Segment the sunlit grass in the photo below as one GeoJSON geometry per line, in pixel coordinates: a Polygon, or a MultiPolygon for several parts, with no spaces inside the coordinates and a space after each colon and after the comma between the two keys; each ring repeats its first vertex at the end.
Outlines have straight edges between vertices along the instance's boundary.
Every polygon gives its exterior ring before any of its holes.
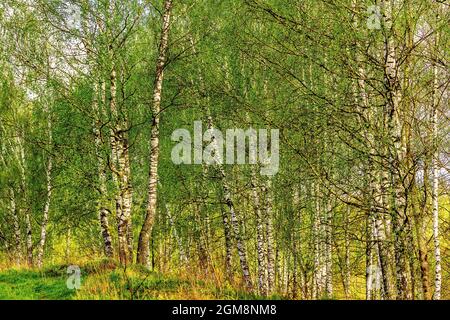
{"type": "MultiPolygon", "coordinates": [[[[142,267],[134,266],[127,268],[120,267],[114,260],[104,259],[92,262],[88,262],[80,266],[81,272],[81,288],[72,290],[68,289],[66,285],[67,277],[67,264],[59,264],[47,266],[41,270],[21,268],[16,268],[0,271],[0,299],[68,299],[91,300],[126,300],[141,299],[145,300],[176,299],[198,300],[209,299],[261,299],[261,297],[234,289],[229,285],[225,284],[218,286],[212,282],[201,280],[195,280],[186,276],[167,275],[163,276],[161,273],[149,271],[142,267]]],[[[281,299],[273,295],[272,299],[281,299]]]]}
{"type": "Polygon", "coordinates": [[[0,272],[0,299],[29,300],[41,299],[58,300],[71,299],[74,294],[74,292],[68,289],[66,285],[66,277],[59,275],[46,275],[45,273],[33,270],[15,269],[0,272]]]}

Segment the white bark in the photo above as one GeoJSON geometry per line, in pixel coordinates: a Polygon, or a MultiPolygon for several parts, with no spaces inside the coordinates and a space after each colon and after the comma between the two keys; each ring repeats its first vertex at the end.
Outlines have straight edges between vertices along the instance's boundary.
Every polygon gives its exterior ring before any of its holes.
{"type": "Polygon", "coordinates": [[[19,221],[19,217],[17,212],[16,203],[16,196],[14,191],[11,187],[10,190],[10,209],[13,220],[14,239],[15,245],[14,250],[14,254],[16,265],[20,266],[22,259],[21,236],[21,233],[19,221]]]}
{"type": "MultiPolygon", "coordinates": [[[[43,212],[43,218],[41,224],[40,242],[38,248],[37,265],[40,269],[43,264],[43,259],[45,247],[47,232],[47,226],[49,217],[49,213],[51,201],[52,189],[52,175],[53,161],[51,153],[48,154],[46,173],[46,179],[47,185],[46,192],[46,199],[43,212]]],[[[48,116],[47,126],[48,134],[48,138],[49,146],[51,146],[53,142],[52,135],[52,128],[50,111],[47,108],[48,116]]]]}
{"type": "MultiPolygon", "coordinates": [[[[105,162],[101,152],[102,148],[101,127],[101,114],[98,102],[98,84],[94,83],[94,89],[93,110],[95,115],[93,127],[94,129],[94,136],[95,148],[97,159],[97,166],[99,186],[99,192],[100,192],[98,204],[99,218],[101,234],[104,245],[104,252],[107,257],[112,257],[113,255],[112,240],[109,228],[108,211],[105,203],[107,195],[106,181],[105,162]]],[[[104,91],[104,82],[100,88],[104,91]]],[[[104,104],[105,100],[103,97],[102,104],[104,104]]],[[[104,92],[102,91],[102,97],[104,92]]]]}
{"type": "Polygon", "coordinates": [[[267,252],[265,246],[264,236],[265,230],[265,225],[263,220],[260,199],[259,195],[260,189],[258,187],[255,170],[252,170],[252,189],[253,199],[255,210],[256,219],[257,239],[257,250],[258,272],[258,284],[259,294],[263,296],[267,295],[267,252]]]}
{"type": "Polygon", "coordinates": [[[330,298],[333,296],[333,290],[332,255],[332,213],[331,202],[329,198],[325,201],[327,201],[326,216],[325,215],[326,220],[325,229],[325,258],[326,280],[326,289],[327,297],[330,298]]]}
{"type": "Polygon", "coordinates": [[[315,207],[313,219],[312,233],[314,246],[313,274],[312,299],[318,299],[322,294],[322,275],[321,270],[322,268],[320,254],[321,256],[320,235],[320,217],[319,195],[319,189],[317,183],[313,186],[315,197],[315,207]]]}
{"type": "Polygon", "coordinates": [[[184,264],[188,263],[187,262],[187,259],[181,237],[179,236],[175,222],[171,213],[171,211],[169,206],[166,202],[165,206],[166,210],[166,213],[169,219],[169,222],[171,226],[173,234],[178,246],[180,262],[184,264]]]}
{"type": "Polygon", "coordinates": [[[32,231],[30,216],[30,209],[28,203],[28,193],[25,173],[26,173],[25,151],[24,144],[24,140],[22,135],[19,135],[17,140],[20,150],[20,160],[21,184],[23,202],[25,206],[24,210],[25,212],[26,236],[26,248],[27,262],[28,266],[32,266],[33,262],[32,231]]]}
{"type": "MultiPolygon", "coordinates": [[[[236,243],[238,254],[243,275],[243,279],[247,290],[251,291],[253,287],[251,279],[250,274],[247,258],[247,254],[246,250],[245,245],[241,236],[240,224],[236,213],[234,203],[231,196],[231,190],[226,180],[226,175],[225,171],[223,167],[218,161],[217,157],[213,154],[213,163],[219,172],[221,177],[223,192],[223,198],[229,210],[230,214],[231,222],[231,226],[236,243]]],[[[215,136],[212,135],[211,144],[214,150],[218,150],[217,141],[215,136]]],[[[214,129],[213,120],[209,114],[208,119],[208,129],[210,130],[214,129]]]]}
{"type": "Polygon", "coordinates": [[[434,80],[433,102],[431,119],[432,131],[433,151],[431,165],[431,170],[432,192],[431,196],[432,208],[433,232],[435,267],[435,290],[433,299],[440,300],[441,296],[442,275],[441,274],[441,258],[439,232],[439,211],[438,186],[439,169],[438,167],[439,151],[437,147],[438,125],[438,80],[437,67],[433,66],[434,80]]]}
{"type": "Polygon", "coordinates": [[[266,227],[267,251],[267,285],[268,295],[272,294],[275,288],[275,259],[273,229],[273,204],[271,182],[270,177],[265,184],[264,189],[264,193],[266,197],[266,201],[265,203],[266,207],[265,211],[266,211],[265,219],[266,227]]]}
{"type": "Polygon", "coordinates": [[[164,77],[164,68],[166,63],[169,37],[171,12],[172,6],[172,0],[165,0],[164,5],[164,11],[162,25],[162,29],[158,57],[156,65],[156,73],[154,86],[152,111],[153,119],[151,127],[150,144],[150,153],[149,158],[150,162],[148,186],[148,196],[145,220],[144,221],[139,237],[137,258],[137,262],[148,267],[149,267],[149,242],[157,208],[157,189],[158,177],[159,147],[159,126],[161,106],[162,89],[164,77]]]}
{"type": "Polygon", "coordinates": [[[406,229],[407,217],[406,191],[403,184],[406,173],[404,166],[406,153],[405,135],[402,135],[402,128],[401,117],[404,111],[400,109],[401,101],[400,80],[393,31],[393,19],[396,7],[394,1],[389,1],[385,0],[382,3],[385,14],[385,25],[386,35],[384,53],[386,58],[385,65],[385,73],[386,95],[385,114],[389,139],[388,149],[389,153],[389,166],[392,190],[390,210],[393,224],[394,240],[394,248],[396,272],[396,277],[397,299],[411,299],[409,288],[410,286],[407,268],[406,245],[406,229]]]}

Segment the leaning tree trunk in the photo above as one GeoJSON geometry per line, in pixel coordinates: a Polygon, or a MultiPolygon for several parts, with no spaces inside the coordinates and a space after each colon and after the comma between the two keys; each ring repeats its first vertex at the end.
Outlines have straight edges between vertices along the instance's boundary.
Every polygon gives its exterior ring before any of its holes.
{"type": "Polygon", "coordinates": [[[150,162],[148,186],[148,196],[146,214],[139,237],[137,256],[137,263],[150,267],[149,264],[149,242],[157,208],[158,165],[159,157],[159,126],[161,103],[162,88],[164,76],[164,68],[166,63],[170,25],[170,21],[172,5],[172,0],[165,0],[164,7],[164,11],[161,36],[159,47],[159,52],[156,67],[156,71],[153,95],[153,101],[152,110],[153,120],[151,125],[150,148],[150,154],[149,158],[150,162]]]}

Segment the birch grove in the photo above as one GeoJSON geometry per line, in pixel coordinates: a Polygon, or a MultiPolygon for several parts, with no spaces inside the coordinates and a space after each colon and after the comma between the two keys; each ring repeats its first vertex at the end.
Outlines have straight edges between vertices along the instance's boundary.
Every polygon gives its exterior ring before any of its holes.
{"type": "MultiPolygon", "coordinates": [[[[449,176],[449,4],[438,0],[328,1],[302,0],[187,1],[95,0],[4,0],[0,5],[0,111],[0,270],[12,268],[44,271],[54,265],[76,265],[101,260],[117,266],[127,276],[142,272],[181,279],[214,288],[212,297],[293,299],[430,300],[450,299],[449,176]]],[[[132,299],[147,289],[133,289],[133,282],[126,277],[132,299]]]]}

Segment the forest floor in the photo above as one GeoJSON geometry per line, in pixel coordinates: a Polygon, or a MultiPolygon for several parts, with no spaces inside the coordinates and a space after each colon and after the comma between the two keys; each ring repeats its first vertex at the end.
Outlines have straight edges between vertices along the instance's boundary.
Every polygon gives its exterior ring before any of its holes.
{"type": "MultiPolygon", "coordinates": [[[[68,289],[67,281],[71,275],[67,273],[67,265],[57,265],[45,267],[41,270],[33,269],[8,269],[0,270],[0,300],[44,300],[91,299],[95,300],[138,299],[152,300],[165,299],[185,299],[189,300],[210,299],[224,299],[228,300],[241,299],[260,299],[261,297],[251,295],[234,290],[229,287],[219,288],[206,281],[181,279],[173,276],[167,276],[134,266],[127,270],[118,267],[115,262],[108,260],[103,260],[98,262],[90,263],[80,266],[81,276],[79,289],[68,289]]],[[[279,299],[279,297],[272,297],[272,299],[279,299]]]]}

